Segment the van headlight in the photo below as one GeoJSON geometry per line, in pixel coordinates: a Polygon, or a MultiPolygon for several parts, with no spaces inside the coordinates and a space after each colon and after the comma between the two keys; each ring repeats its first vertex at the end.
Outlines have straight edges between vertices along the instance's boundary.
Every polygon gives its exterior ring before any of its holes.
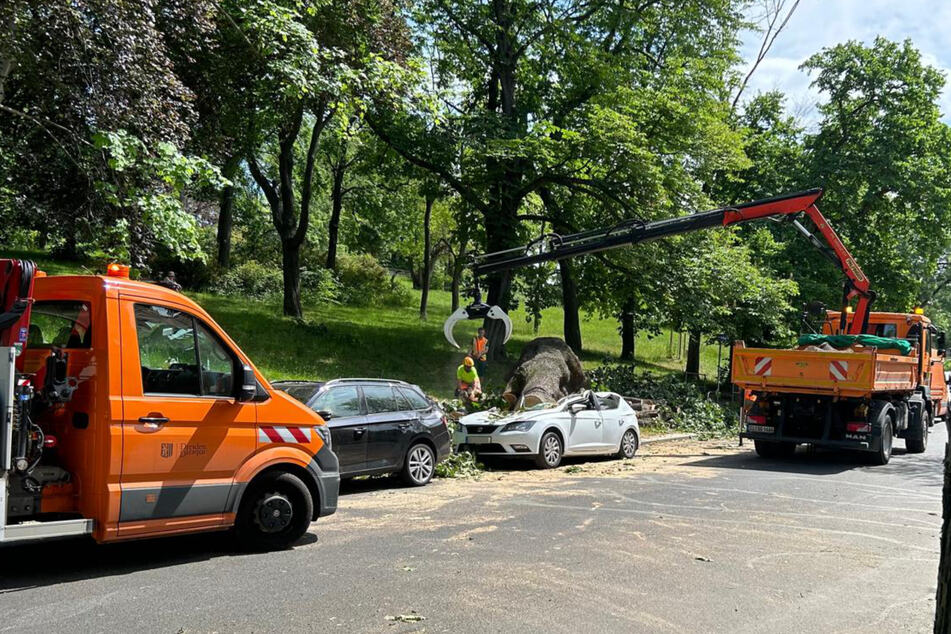
{"type": "Polygon", "coordinates": [[[504,432],[525,432],[530,430],[534,424],[534,421],[523,421],[517,422],[510,423],[504,426],[501,431],[504,432]]]}
{"type": "Polygon", "coordinates": [[[326,425],[320,425],[313,428],[316,434],[320,436],[325,445],[330,449],[332,449],[332,438],[330,430],[326,425]]]}

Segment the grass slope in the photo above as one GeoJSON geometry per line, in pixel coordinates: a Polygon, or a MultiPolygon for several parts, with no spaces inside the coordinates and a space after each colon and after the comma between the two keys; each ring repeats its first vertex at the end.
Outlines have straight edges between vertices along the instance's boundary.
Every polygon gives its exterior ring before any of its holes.
{"type": "MultiPolygon", "coordinates": [[[[344,376],[399,378],[422,386],[429,393],[448,398],[454,387],[455,370],[464,353],[452,349],[442,336],[442,322],[450,313],[450,297],[447,292],[431,293],[428,321],[420,321],[416,307],[305,306],[305,318],[302,322],[280,317],[280,302],[249,302],[236,298],[201,293],[191,294],[231,335],[270,379],[309,378],[326,379],[344,376]]],[[[582,334],[585,347],[583,361],[586,369],[620,353],[620,339],[613,321],[592,318],[582,321],[582,334]]],[[[655,338],[639,337],[637,344],[637,363],[639,367],[661,372],[682,371],[683,360],[668,357],[669,332],[655,338]]],[[[511,313],[514,330],[508,349],[511,357],[516,359],[522,346],[536,336],[521,310],[511,313]]],[[[538,336],[561,336],[562,312],[560,308],[546,309],[538,336]]],[[[705,346],[702,357],[702,370],[713,377],[716,369],[716,346],[705,346]]],[[[507,365],[490,364],[486,383],[490,386],[502,387],[507,365]]],[[[466,345],[479,323],[457,323],[455,334],[460,344],[466,345]]]]}
{"type": "MultiPolygon", "coordinates": [[[[281,316],[281,301],[249,301],[243,298],[191,292],[187,294],[201,304],[241,347],[269,379],[326,379],[348,376],[397,378],[417,384],[431,394],[449,398],[454,388],[455,369],[462,359],[462,353],[453,349],[443,338],[442,322],[451,313],[449,292],[436,291],[430,294],[429,320],[419,320],[417,305],[404,307],[320,305],[304,305],[305,319],[298,321],[281,316]]],[[[607,358],[616,358],[621,349],[616,321],[585,317],[582,322],[582,334],[585,351],[582,359],[586,368],[592,368],[607,358]]],[[[638,337],[636,347],[637,367],[658,372],[677,372],[683,370],[683,360],[668,356],[669,333],[651,339],[642,334],[638,337]]],[[[58,261],[41,252],[5,251],[0,256],[33,259],[47,274],[93,273],[95,265],[58,261]]],[[[515,332],[507,349],[514,361],[522,346],[536,336],[523,311],[515,310],[511,314],[515,332]]],[[[537,336],[561,336],[563,313],[559,307],[544,310],[542,324],[537,336]]],[[[717,346],[703,346],[700,370],[711,378],[716,375],[717,346]]],[[[507,367],[500,364],[490,364],[486,385],[502,387],[507,367]]],[[[456,340],[466,346],[479,323],[474,321],[456,325],[456,340]]],[[[418,304],[419,293],[414,290],[413,297],[418,304]]]]}

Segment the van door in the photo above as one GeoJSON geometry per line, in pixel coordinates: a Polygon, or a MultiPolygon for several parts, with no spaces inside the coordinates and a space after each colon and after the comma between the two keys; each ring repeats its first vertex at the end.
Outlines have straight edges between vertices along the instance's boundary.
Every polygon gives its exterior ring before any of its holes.
{"type": "Polygon", "coordinates": [[[236,401],[240,363],[236,354],[215,333],[213,329],[182,307],[169,303],[120,295],[123,387],[122,461],[120,489],[119,535],[205,527],[221,524],[237,468],[255,451],[255,405],[236,401]]]}

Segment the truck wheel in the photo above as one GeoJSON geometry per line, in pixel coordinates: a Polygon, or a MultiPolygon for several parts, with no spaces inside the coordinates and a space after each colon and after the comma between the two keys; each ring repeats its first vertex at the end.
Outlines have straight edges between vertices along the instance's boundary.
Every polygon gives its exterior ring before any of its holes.
{"type": "Polygon", "coordinates": [[[424,486],[430,482],[435,472],[436,460],[434,453],[430,447],[423,443],[419,443],[412,446],[407,453],[404,461],[404,465],[401,475],[404,482],[411,486],[424,486]]]}
{"type": "Polygon", "coordinates": [[[763,458],[783,458],[793,456],[797,444],[789,442],[780,442],[754,439],[754,446],[756,453],[763,458]]]}
{"type": "Polygon", "coordinates": [[[563,455],[563,445],[559,436],[553,431],[547,431],[542,437],[539,446],[539,452],[534,461],[538,467],[545,469],[551,469],[559,466],[563,455]]]}
{"type": "Polygon", "coordinates": [[[923,408],[921,419],[914,423],[909,422],[909,426],[905,433],[905,442],[907,453],[922,453],[926,451],[929,433],[930,421],[930,417],[927,410],[923,408]]]}
{"type": "Polygon", "coordinates": [[[248,550],[264,551],[286,549],[298,541],[306,532],[313,516],[313,499],[305,484],[295,475],[285,472],[270,472],[253,481],[244,495],[236,518],[235,533],[240,546],[248,550]]]}

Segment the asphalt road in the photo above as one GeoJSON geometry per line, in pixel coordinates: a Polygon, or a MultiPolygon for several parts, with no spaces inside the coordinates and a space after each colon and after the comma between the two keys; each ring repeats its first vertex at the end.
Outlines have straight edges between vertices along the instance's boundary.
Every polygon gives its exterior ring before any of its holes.
{"type": "Polygon", "coordinates": [[[748,449],[725,451],[692,445],[646,447],[632,462],[578,463],[553,474],[524,470],[490,474],[477,481],[440,481],[424,489],[404,489],[389,481],[358,482],[345,491],[338,514],[318,522],[294,550],[262,555],[234,554],[221,534],[98,547],[82,540],[0,550],[0,631],[32,632],[262,632],[266,631],[429,632],[927,632],[933,620],[940,524],[941,462],[947,432],[938,424],[926,455],[896,455],[887,467],[865,466],[846,454],[806,452],[784,462],[759,460],[748,449]]]}

